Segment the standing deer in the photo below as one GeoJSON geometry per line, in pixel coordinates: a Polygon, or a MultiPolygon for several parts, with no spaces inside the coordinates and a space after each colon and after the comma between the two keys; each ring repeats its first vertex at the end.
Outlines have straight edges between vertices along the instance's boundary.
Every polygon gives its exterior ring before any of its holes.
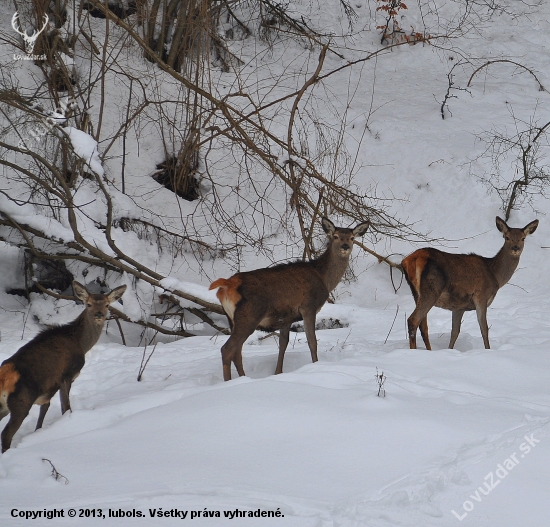
{"type": "Polygon", "coordinates": [[[427,313],[434,306],[452,311],[452,328],[449,348],[453,348],[459,334],[464,311],[476,310],[478,320],[486,350],[490,348],[486,313],[499,289],[507,283],[517,268],[526,236],[535,232],[539,221],[534,220],[523,228],[511,228],[500,218],[496,216],[496,226],[504,237],[504,244],[495,257],[489,258],[473,254],[453,254],[430,248],[419,249],[405,258],[402,262],[405,277],[410,287],[417,307],[408,319],[408,328],[410,348],[416,350],[416,334],[418,326],[427,349],[431,350],[428,332],[427,313]]]}
{"type": "Polygon", "coordinates": [[[279,353],[275,374],[282,373],[284,356],[289,340],[289,332],[292,323],[303,320],[306,335],[313,362],[317,361],[317,344],[315,332],[315,321],[316,315],[329,297],[329,293],[338,285],[347,268],[355,237],[363,236],[368,228],[369,222],[360,223],[353,229],[336,227],[329,219],[323,217],[322,226],[329,239],[328,247],[318,259],[306,262],[297,261],[247,272],[237,273],[228,279],[220,278],[210,285],[210,290],[219,288],[216,294],[229,320],[231,328],[231,335],[221,349],[224,381],[231,380],[231,362],[233,362],[240,376],[245,375],[242,362],[242,347],[246,339],[257,329],[268,332],[280,330],[279,353]]]}
{"type": "Polygon", "coordinates": [[[69,394],[72,383],[79,374],[85,362],[85,354],[98,342],[107,314],[109,305],[120,298],[126,290],[126,285],[118,287],[107,294],[92,294],[82,285],[74,280],[73,287],[75,294],[85,305],[84,311],[73,321],[64,325],[44,330],[4,362],[0,368],[0,419],[11,413],[9,421],[1,435],[2,453],[9,449],[14,435],[20,427],[33,404],[41,405],[36,431],[41,427],[53,396],[59,389],[62,413],[70,409],[69,394]]]}

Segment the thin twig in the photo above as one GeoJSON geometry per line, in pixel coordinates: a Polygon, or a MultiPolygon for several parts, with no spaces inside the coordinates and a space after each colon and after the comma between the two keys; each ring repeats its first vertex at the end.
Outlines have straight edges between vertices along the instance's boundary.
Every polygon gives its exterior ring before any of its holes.
{"type": "Polygon", "coordinates": [[[397,305],[396,313],[393,320],[392,324],[384,342],[384,344],[386,344],[395,323],[396,319],[398,315],[399,309],[399,305],[397,305]]]}
{"type": "Polygon", "coordinates": [[[363,243],[356,241],[354,241],[354,243],[366,252],[376,257],[377,258],[379,263],[383,262],[387,264],[391,267],[399,269],[402,271],[403,270],[401,264],[395,263],[391,261],[388,257],[385,257],[366,247],[363,243]]]}
{"type": "MultiPolygon", "coordinates": [[[[158,340],[154,345],[153,349],[146,360],[145,361],[145,356],[147,347],[147,343],[145,343],[144,349],[142,357],[139,371],[138,375],[137,380],[139,383],[142,379],[142,375],[147,365],[155,351],[158,343],[158,340]]],[[[154,335],[152,340],[155,338],[158,333],[158,332],[154,335]]]]}
{"type": "MultiPolygon", "coordinates": [[[[287,136],[287,146],[288,152],[292,152],[293,148],[292,143],[292,138],[294,122],[299,103],[304,94],[309,87],[314,84],[319,76],[323,66],[328,46],[324,46],[321,51],[319,56],[317,68],[313,74],[306,82],[296,96],[290,113],[287,136]]],[[[313,257],[310,245],[311,237],[307,235],[304,223],[301,206],[299,199],[300,193],[297,191],[303,178],[297,179],[295,172],[295,163],[289,159],[290,178],[292,183],[293,193],[291,199],[295,207],[303,239],[305,244],[304,251],[304,256],[307,256],[310,261],[313,257]]]]}
{"type": "MultiPolygon", "coordinates": [[[[395,268],[396,267],[390,266],[390,277],[393,289],[396,294],[398,290],[399,290],[403,282],[404,276],[403,268],[400,265],[399,269],[401,272],[401,279],[399,284],[396,288],[393,273],[393,272],[395,268]]],[[[391,256],[393,255],[388,255],[391,256]]]]}
{"type": "Polygon", "coordinates": [[[472,74],[466,86],[469,87],[475,75],[482,69],[492,64],[499,63],[510,63],[516,66],[524,69],[530,73],[535,79],[539,85],[539,91],[546,91],[544,87],[538,78],[532,70],[521,64],[507,59],[500,59],[496,60],[492,60],[487,62],[481,66],[476,69],[472,74]]]}
{"type": "Polygon", "coordinates": [[[121,336],[122,342],[123,345],[126,346],[126,342],[124,333],[123,332],[122,326],[121,326],[119,318],[116,316],[111,317],[114,319],[117,325],[121,336]]]}
{"type": "Polygon", "coordinates": [[[56,481],[63,480],[66,486],[69,482],[69,480],[64,476],[58,472],[53,464],[50,460],[46,458],[42,458],[42,461],[45,461],[49,463],[52,469],[51,474],[56,481]]]}
{"type": "Polygon", "coordinates": [[[271,332],[258,338],[258,341],[262,341],[267,339],[271,337],[279,337],[279,332],[275,331],[273,332],[271,332]]]}
{"type": "Polygon", "coordinates": [[[453,79],[454,78],[453,71],[457,66],[462,66],[462,62],[455,63],[447,75],[448,81],[448,85],[447,90],[440,108],[440,112],[443,120],[445,119],[445,106],[452,117],[452,113],[448,106],[448,100],[452,98],[459,98],[455,95],[451,94],[451,90],[471,92],[466,88],[455,87],[453,79]]]}
{"type": "Polygon", "coordinates": [[[130,109],[132,97],[133,80],[131,77],[130,81],[129,94],[129,98],[128,102],[126,115],[125,124],[123,135],[123,149],[122,158],[121,175],[122,193],[125,194],[125,178],[126,156],[126,141],[130,109]]]}

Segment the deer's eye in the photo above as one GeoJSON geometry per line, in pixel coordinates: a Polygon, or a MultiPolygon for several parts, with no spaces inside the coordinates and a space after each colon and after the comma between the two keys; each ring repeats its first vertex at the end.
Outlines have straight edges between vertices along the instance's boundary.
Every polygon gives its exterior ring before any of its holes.
{"type": "Polygon", "coordinates": [[[350,237],[351,241],[352,241],[356,238],[353,236],[350,237]]]}
{"type": "Polygon", "coordinates": [[[92,304],[88,303],[87,302],[87,307],[92,307],[92,304]]]}
{"type": "Polygon", "coordinates": [[[338,239],[339,238],[338,235],[333,235],[334,240],[335,239],[338,239]]]}

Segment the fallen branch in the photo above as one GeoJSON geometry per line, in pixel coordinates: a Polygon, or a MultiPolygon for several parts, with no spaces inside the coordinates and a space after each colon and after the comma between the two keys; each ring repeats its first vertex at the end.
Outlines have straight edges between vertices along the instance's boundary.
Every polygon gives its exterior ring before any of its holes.
{"type": "MultiPolygon", "coordinates": [[[[170,330],[156,324],[139,320],[132,320],[124,313],[113,306],[109,306],[109,310],[114,316],[116,318],[132,323],[140,325],[144,327],[153,329],[163,334],[174,336],[190,337],[195,335],[184,330],[178,331],[170,330]]],[[[32,281],[40,291],[54,298],[58,299],[74,301],[75,297],[54,292],[44,287],[38,281],[34,280],[32,281]]],[[[119,322],[116,323],[120,326],[119,322]]]]}
{"type": "Polygon", "coordinates": [[[145,322],[141,320],[132,320],[126,315],[122,312],[115,308],[110,305],[109,309],[112,313],[124,321],[140,325],[144,327],[153,329],[162,334],[174,336],[191,337],[195,335],[184,330],[171,330],[150,322],[145,322]]]}
{"type": "Polygon", "coordinates": [[[209,325],[219,332],[226,335],[230,335],[231,331],[227,328],[224,328],[215,324],[213,320],[209,317],[202,311],[196,308],[183,308],[199,318],[205,323],[209,325]]]}

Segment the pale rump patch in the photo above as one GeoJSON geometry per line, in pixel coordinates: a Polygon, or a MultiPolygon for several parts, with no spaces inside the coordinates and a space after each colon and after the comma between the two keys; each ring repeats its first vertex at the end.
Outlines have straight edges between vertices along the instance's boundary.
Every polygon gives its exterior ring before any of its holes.
{"type": "Polygon", "coordinates": [[[423,265],[419,265],[420,262],[417,260],[415,280],[414,284],[416,289],[419,291],[420,289],[420,284],[422,271],[426,262],[424,259],[423,265]]]}
{"type": "Polygon", "coordinates": [[[1,408],[7,408],[7,399],[10,394],[15,390],[15,386],[20,377],[20,375],[12,363],[8,363],[0,368],[0,414],[1,412],[1,408]]]}
{"type": "Polygon", "coordinates": [[[402,263],[403,268],[409,280],[417,292],[421,291],[420,290],[421,276],[424,269],[429,258],[429,255],[421,249],[415,252],[404,259],[402,263]]]}
{"type": "Polygon", "coordinates": [[[240,278],[233,276],[232,278],[226,279],[221,278],[215,281],[210,285],[209,290],[219,288],[216,295],[223,307],[225,312],[233,323],[235,309],[242,297],[237,290],[242,282],[240,278]]]}

